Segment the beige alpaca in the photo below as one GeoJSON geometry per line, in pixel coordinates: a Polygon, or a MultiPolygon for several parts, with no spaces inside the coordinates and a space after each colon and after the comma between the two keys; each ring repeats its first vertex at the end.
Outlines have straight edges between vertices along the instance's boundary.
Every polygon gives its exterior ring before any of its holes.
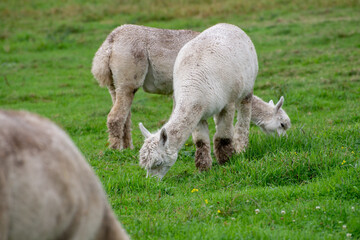
{"type": "Polygon", "coordinates": [[[95,55],[92,65],[92,73],[101,86],[107,86],[112,97],[113,105],[107,119],[110,147],[116,149],[133,148],[131,137],[131,114],[130,109],[134,95],[138,88],[143,87],[144,91],[149,93],[166,94],[171,94],[173,90],[172,82],[173,66],[177,55],[181,47],[200,33],[188,30],[175,30],[159,29],[141,26],[131,25],[124,25],[117,28],[110,33],[95,55]]]}
{"type": "Polygon", "coordinates": [[[67,135],[59,128],[48,120],[26,112],[0,111],[0,240],[14,239],[45,240],[71,239],[76,240],[101,240],[130,239],[116,218],[108,203],[100,182],[89,165],[67,135]]]}
{"type": "MultiPolygon", "coordinates": [[[[131,113],[130,109],[134,95],[138,88],[143,87],[144,91],[149,93],[164,94],[171,94],[173,91],[173,69],[176,57],[181,47],[200,33],[188,30],[175,30],[161,29],[132,25],[124,25],[117,28],[111,32],[96,53],[92,65],[92,73],[101,86],[106,86],[111,94],[113,105],[107,119],[110,147],[116,149],[133,148],[131,137],[131,113]]],[[[265,106],[264,113],[268,118],[269,107],[263,104],[253,106],[265,106]]],[[[265,133],[270,133],[273,129],[266,129],[267,124],[262,124],[265,133]]],[[[258,108],[256,112],[261,115],[262,108],[258,108]]],[[[243,146],[236,146],[237,150],[243,146]]],[[[253,121],[256,125],[259,122],[253,121]]]]}

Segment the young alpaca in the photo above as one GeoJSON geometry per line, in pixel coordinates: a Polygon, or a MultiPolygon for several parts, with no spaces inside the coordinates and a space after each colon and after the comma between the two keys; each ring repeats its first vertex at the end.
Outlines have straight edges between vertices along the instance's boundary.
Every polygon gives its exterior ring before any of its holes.
{"type": "MultiPolygon", "coordinates": [[[[178,30],[160,29],[148,27],[132,25],[123,25],[112,31],[96,53],[92,65],[92,73],[101,86],[107,86],[112,98],[113,106],[107,118],[107,123],[109,135],[110,148],[121,150],[125,148],[133,148],[131,134],[131,106],[135,93],[139,87],[143,87],[144,91],[149,93],[164,94],[171,94],[173,91],[173,68],[175,61],[177,55],[182,46],[200,33],[188,30],[178,30]]],[[[261,114],[261,109],[257,112],[261,114]]],[[[267,133],[270,131],[263,131],[267,133]]]]}
{"type": "Polygon", "coordinates": [[[85,239],[101,240],[130,239],[118,221],[107,202],[106,197],[100,182],[86,161],[67,135],[59,128],[48,120],[26,112],[0,111],[0,236],[0,240],[13,239],[39,240],[44,239],[50,240],[61,239],[85,239]]]}
{"type": "Polygon", "coordinates": [[[146,169],[148,174],[156,175],[161,179],[176,161],[178,152],[191,133],[196,146],[195,161],[198,170],[205,170],[211,167],[210,143],[207,119],[213,115],[215,119],[216,131],[214,138],[214,152],[219,163],[224,165],[235,150],[233,146],[242,145],[239,138],[248,133],[251,115],[252,93],[258,70],[258,63],[255,48],[249,37],[238,27],[228,24],[217,24],[203,32],[184,46],[180,51],[174,64],[174,100],[175,106],[168,122],[156,134],[152,134],[140,124],[140,128],[146,139],[140,151],[140,165],[146,169]],[[235,110],[235,106],[238,112],[237,123],[235,129],[235,138],[233,138],[234,129],[232,124],[235,110]]]}

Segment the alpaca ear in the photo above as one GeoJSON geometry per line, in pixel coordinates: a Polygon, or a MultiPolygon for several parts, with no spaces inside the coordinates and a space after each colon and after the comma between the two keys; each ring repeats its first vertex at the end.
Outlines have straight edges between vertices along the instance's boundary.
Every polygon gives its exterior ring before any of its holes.
{"type": "Polygon", "coordinates": [[[284,102],[284,98],[282,95],[279,101],[276,105],[275,108],[275,112],[278,112],[279,110],[282,106],[284,102]]]}
{"type": "Polygon", "coordinates": [[[274,104],[273,100],[270,100],[269,103],[270,105],[274,106],[274,104]]]}
{"type": "Polygon", "coordinates": [[[145,138],[149,138],[151,135],[151,133],[144,127],[142,123],[139,123],[139,127],[141,131],[141,132],[145,138]]]}
{"type": "Polygon", "coordinates": [[[165,145],[167,141],[167,133],[165,129],[166,128],[162,128],[160,134],[160,143],[162,146],[166,146],[165,145]]]}

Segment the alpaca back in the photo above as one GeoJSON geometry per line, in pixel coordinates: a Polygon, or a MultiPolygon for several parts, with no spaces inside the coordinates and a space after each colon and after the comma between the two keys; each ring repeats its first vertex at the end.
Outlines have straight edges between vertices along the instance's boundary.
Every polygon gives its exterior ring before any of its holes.
{"type": "Polygon", "coordinates": [[[0,162],[1,166],[0,171],[0,239],[95,239],[98,233],[109,207],[100,183],[90,167],[67,135],[54,124],[47,120],[25,112],[0,111],[0,162]]]}
{"type": "Polygon", "coordinates": [[[173,66],[178,52],[184,44],[198,35],[200,33],[189,30],[181,30],[161,29],[136,25],[126,24],[115,28],[107,37],[94,56],[92,66],[92,73],[99,83],[100,86],[109,86],[113,84],[117,87],[116,81],[126,81],[130,84],[146,72],[146,78],[140,80],[145,82],[140,84],[144,84],[144,90],[151,93],[168,94],[172,93],[172,80],[173,66]],[[130,79],[116,79],[116,76],[126,78],[127,74],[123,71],[136,72],[136,77],[132,75],[130,79]]]}
{"type": "Polygon", "coordinates": [[[200,101],[202,105],[209,106],[209,110],[206,115],[210,116],[214,113],[220,111],[227,103],[236,101],[251,93],[258,70],[258,63],[255,48],[250,39],[241,29],[233,25],[227,24],[217,24],[203,32],[195,38],[187,43],[180,51],[176,60],[174,68],[174,94],[176,103],[184,101],[187,99],[198,98],[193,101],[200,101]]]}

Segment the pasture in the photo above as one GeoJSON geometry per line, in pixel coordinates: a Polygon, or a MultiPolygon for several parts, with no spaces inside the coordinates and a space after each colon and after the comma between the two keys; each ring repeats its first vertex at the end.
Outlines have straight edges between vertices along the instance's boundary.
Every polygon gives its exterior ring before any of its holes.
{"type": "MultiPolygon", "coordinates": [[[[114,211],[132,239],[360,239],[360,13],[359,0],[307,1],[294,0],[289,3],[282,1],[206,1],[151,1],[147,0],[127,1],[84,1],[6,0],[0,2],[0,109],[24,109],[47,117],[59,125],[69,134],[100,178],[114,211]],[[249,147],[245,153],[233,156],[228,164],[221,166],[214,161],[210,171],[198,173],[194,163],[195,147],[190,138],[180,152],[177,161],[161,182],[146,177],[146,171],[138,166],[138,152],[144,141],[137,124],[142,121],[150,131],[155,131],[167,121],[172,109],[172,97],[146,94],[141,89],[136,93],[132,108],[132,132],[134,149],[121,151],[108,149],[106,119],[111,107],[111,98],[106,88],[100,88],[90,72],[92,59],[99,46],[110,32],[119,25],[129,23],[162,28],[203,30],[219,22],[227,22],[239,26],[250,36],[256,48],[259,62],[259,72],[253,93],[266,101],[273,99],[276,103],[281,96],[285,97],[284,109],[292,120],[292,126],[286,139],[267,136],[256,126],[251,126],[249,147]]],[[[211,138],[215,131],[212,119],[210,125],[211,138]]]]}

